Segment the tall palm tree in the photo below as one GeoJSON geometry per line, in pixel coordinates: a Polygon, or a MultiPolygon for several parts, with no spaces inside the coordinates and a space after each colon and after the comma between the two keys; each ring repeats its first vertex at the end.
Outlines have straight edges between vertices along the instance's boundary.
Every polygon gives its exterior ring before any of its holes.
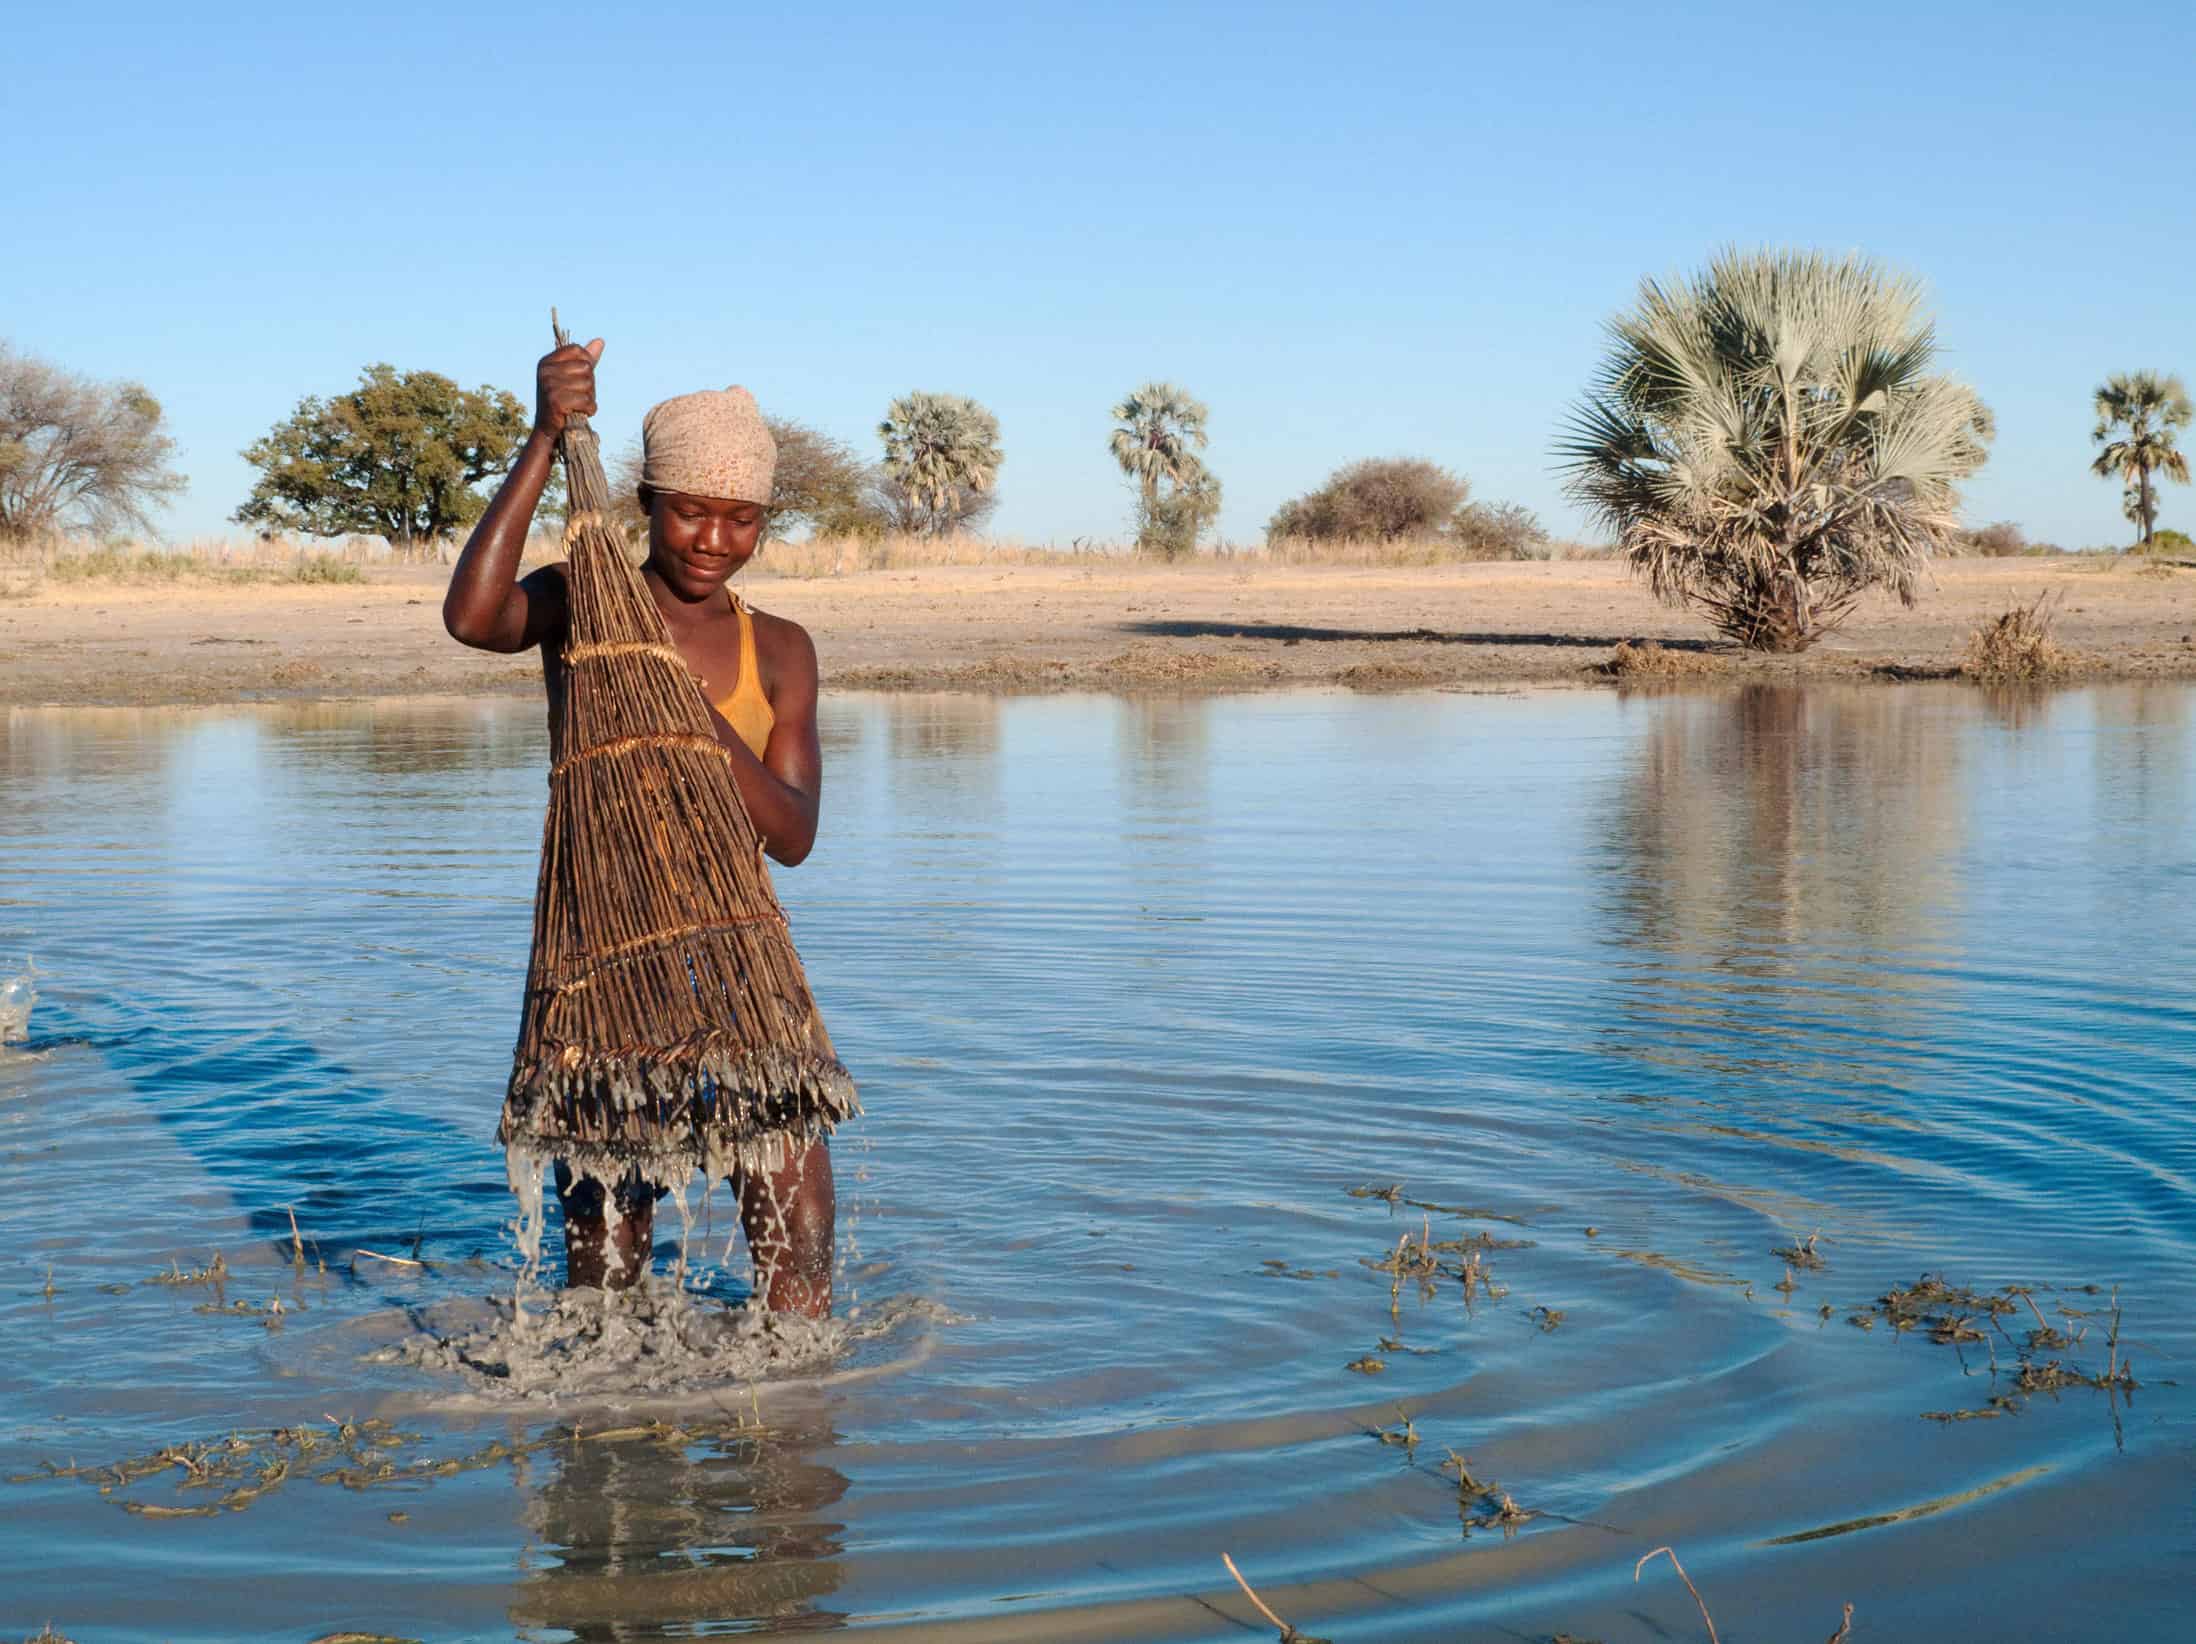
{"type": "MultiPolygon", "coordinates": [[[[1150,382],[1130,393],[1111,413],[1116,425],[1108,439],[1111,453],[1139,490],[1138,545],[1145,550],[1173,551],[1180,531],[1168,528],[1184,510],[1168,508],[1162,487],[1179,497],[1195,492],[1217,497],[1218,482],[1209,475],[1196,452],[1207,446],[1207,406],[1171,382],[1150,382]]],[[[1199,523],[1214,510],[1189,508],[1186,516],[1199,523]]]]}
{"type": "Polygon", "coordinates": [[[2092,440],[2103,447],[2092,462],[2092,472],[2100,477],[2121,477],[2134,505],[2129,517],[2140,526],[2142,547],[2147,551],[2153,544],[2157,508],[2152,475],[2159,472],[2178,483],[2190,482],[2188,458],[2177,448],[2177,431],[2191,423],[2191,400],[2179,377],[2147,371],[2114,374],[2095,393],[2096,424],[2092,440]]]}
{"type": "Polygon", "coordinates": [[[971,398],[915,391],[892,401],[878,429],[885,451],[883,467],[888,485],[896,492],[912,530],[933,536],[954,528],[980,511],[980,504],[995,492],[998,468],[1003,461],[997,417],[971,398]]]}
{"type": "Polygon", "coordinates": [[[1627,559],[1665,601],[1698,605],[1724,634],[1755,650],[1801,651],[1842,621],[1866,589],[1883,587],[1911,606],[1921,561],[1946,546],[1959,526],[1956,483],[1983,463],[1994,428],[1989,411],[1969,387],[1932,371],[1937,345],[1918,284],[1867,259],[1806,252],[1724,250],[1697,277],[1670,285],[1645,281],[1637,306],[1609,322],[1610,351],[1561,442],[1569,492],[1613,530],[1627,559]]]}

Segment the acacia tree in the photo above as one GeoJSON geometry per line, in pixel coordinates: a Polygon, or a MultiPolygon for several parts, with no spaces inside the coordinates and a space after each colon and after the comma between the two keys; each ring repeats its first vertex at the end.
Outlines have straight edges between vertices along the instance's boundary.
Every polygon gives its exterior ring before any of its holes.
{"type": "Polygon", "coordinates": [[[174,450],[161,406],[142,386],[131,382],[102,384],[0,345],[0,540],[25,540],[69,528],[103,532],[132,527],[150,531],[152,511],[183,491],[187,481],[168,466],[174,450]]]}
{"type": "Polygon", "coordinates": [[[1922,560],[1947,547],[1959,528],[1956,483],[1982,465],[1995,424],[1971,388],[1932,371],[1937,345],[1918,284],[1863,257],[1833,259],[1814,252],[1725,252],[1697,277],[1671,286],[1645,281],[1637,306],[1609,323],[1610,351],[1558,449],[1568,458],[1568,491],[1615,532],[1621,551],[1663,600],[1698,605],[1721,632],[1751,649],[1801,651],[1838,624],[1867,589],[1883,587],[1911,606],[1922,560]]]}
{"type": "Polygon", "coordinates": [[[1113,408],[1109,449],[1137,490],[1137,548],[1172,559],[1192,551],[1199,536],[1218,516],[1221,486],[1196,453],[1207,445],[1207,406],[1171,382],[1152,382],[1139,387],[1113,408]]]}
{"type": "Polygon", "coordinates": [[[893,400],[877,430],[885,447],[879,501],[894,515],[894,525],[919,535],[934,536],[969,528],[987,516],[996,503],[997,472],[1003,461],[997,417],[970,397],[917,391],[893,400]]]}
{"type": "Polygon", "coordinates": [[[2189,483],[2189,463],[2177,444],[2177,431],[2191,423],[2191,400],[2179,377],[2147,371],[2114,374],[2095,392],[2093,442],[2102,447],[2092,462],[2092,472],[2099,477],[2119,477],[2124,483],[2123,513],[2140,528],[2142,546],[2146,551],[2154,545],[2157,506],[2152,476],[2159,473],[2178,483],[2189,483]]]}
{"type": "Polygon", "coordinates": [[[262,473],[246,503],[231,516],[241,524],[318,536],[369,535],[382,537],[401,554],[439,542],[476,520],[487,506],[478,484],[507,471],[529,430],[529,417],[515,394],[486,385],[469,391],[433,371],[400,372],[385,363],[367,367],[357,388],[329,398],[308,395],[286,419],[241,454],[262,473]]]}

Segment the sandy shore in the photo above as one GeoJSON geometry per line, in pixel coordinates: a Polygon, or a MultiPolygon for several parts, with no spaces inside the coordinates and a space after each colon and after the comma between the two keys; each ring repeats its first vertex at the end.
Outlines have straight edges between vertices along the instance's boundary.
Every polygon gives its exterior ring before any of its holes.
{"type": "MultiPolygon", "coordinates": [[[[1220,563],[1178,568],[1082,560],[1054,566],[951,567],[805,580],[758,577],[747,590],[757,605],[806,623],[818,642],[826,684],[846,688],[1025,690],[1596,682],[1593,670],[1625,638],[1707,649],[1714,637],[1697,618],[1655,604],[1618,564],[1591,561],[1398,569],[1302,568],[1220,563]]],[[[470,653],[445,637],[438,612],[445,572],[410,568],[373,573],[363,585],[84,584],[50,587],[0,603],[0,705],[144,704],[407,695],[470,695],[538,690],[536,661],[470,653]]],[[[1715,654],[1710,665],[1723,678],[1897,678],[1952,669],[1977,625],[2048,590],[2062,597],[2056,636],[2103,677],[2196,677],[2196,571],[2083,558],[1957,561],[1939,565],[1918,609],[1871,600],[1843,632],[1796,659],[1715,654]]]]}

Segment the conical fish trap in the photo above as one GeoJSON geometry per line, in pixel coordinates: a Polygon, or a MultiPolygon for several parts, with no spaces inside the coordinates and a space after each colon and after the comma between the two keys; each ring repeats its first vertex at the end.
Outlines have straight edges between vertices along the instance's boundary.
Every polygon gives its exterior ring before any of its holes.
{"type": "Polygon", "coordinates": [[[498,1138],[516,1153],[565,1157],[577,1172],[611,1182],[630,1172],[671,1186],[691,1173],[775,1168],[787,1154],[859,1111],[855,1090],[818,1013],[750,820],[701,694],[608,513],[608,492],[596,437],[583,418],[570,419],[561,440],[571,515],[566,529],[569,624],[561,668],[551,668],[549,796],[535,906],[534,940],[520,1033],[498,1138]]]}

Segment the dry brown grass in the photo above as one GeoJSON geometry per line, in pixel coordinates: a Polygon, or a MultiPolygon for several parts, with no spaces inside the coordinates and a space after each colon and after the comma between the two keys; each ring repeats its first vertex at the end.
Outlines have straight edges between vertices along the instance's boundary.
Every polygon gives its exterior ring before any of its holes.
{"type": "MultiPolygon", "coordinates": [[[[1270,545],[1217,544],[1171,562],[1139,555],[1130,543],[1078,539],[1063,547],[969,534],[928,537],[894,534],[876,538],[841,536],[766,542],[747,573],[756,578],[805,580],[930,568],[1050,566],[1105,563],[1149,569],[1303,567],[1416,568],[1482,562],[1488,557],[1460,551],[1453,542],[1439,539],[1292,541],[1270,545]]],[[[146,542],[108,543],[65,537],[0,548],[0,590],[25,594],[49,583],[356,581],[368,570],[405,564],[453,563],[461,544],[453,542],[399,557],[379,539],[353,537],[326,544],[283,539],[204,538],[173,546],[146,542]]],[[[563,542],[555,521],[547,518],[524,545],[522,570],[563,559],[563,542]]],[[[1606,558],[1608,550],[1584,544],[1552,541],[1532,557],[1559,560],[1606,558]]]]}
{"type": "Polygon", "coordinates": [[[363,580],[362,560],[355,555],[292,543],[255,545],[255,552],[227,552],[224,545],[190,545],[179,548],[89,545],[64,540],[19,550],[5,557],[6,580],[30,591],[48,584],[106,583],[132,585],[182,583],[355,583],[363,580]]]}
{"type": "MultiPolygon", "coordinates": [[[[1460,551],[1453,541],[1432,538],[1307,540],[1290,539],[1266,545],[1218,544],[1170,561],[1139,555],[1131,544],[1078,540],[1064,548],[974,536],[921,537],[895,535],[882,538],[816,538],[798,542],[771,541],[756,558],[756,575],[810,578],[947,566],[1011,566],[1109,562],[1147,567],[1254,566],[1423,567],[1485,562],[1489,556],[1460,551]]],[[[1582,559],[1606,557],[1607,550],[1576,543],[1550,543],[1533,558],[1582,559]]]]}
{"type": "Polygon", "coordinates": [[[769,541],[754,558],[751,575],[802,579],[939,567],[1050,565],[1104,558],[1130,558],[1130,550],[1078,544],[1066,549],[1030,546],[1019,542],[965,534],[931,537],[896,534],[879,537],[819,537],[796,542],[769,541]]]}
{"type": "Polygon", "coordinates": [[[1637,642],[1620,641],[1607,661],[1596,666],[1594,671],[1604,677],[1635,682],[1705,677],[1720,673],[1724,666],[1723,658],[1703,651],[1672,649],[1650,639],[1637,642]]]}
{"type": "Polygon", "coordinates": [[[79,537],[59,536],[0,545],[0,580],[13,580],[30,589],[50,584],[108,583],[134,585],[172,583],[356,583],[369,565],[395,563],[384,543],[355,536],[333,544],[284,538],[200,539],[173,545],[134,540],[103,542],[79,537]]]}
{"type": "Polygon", "coordinates": [[[2051,629],[2059,610],[2057,596],[2046,594],[2028,604],[2014,606],[1972,633],[1959,673],[1978,683],[1993,685],[2049,681],[2074,672],[2080,660],[2051,637],[2051,629]]]}
{"type": "Polygon", "coordinates": [[[1474,552],[1445,537],[1407,537],[1395,539],[1280,539],[1261,547],[1221,547],[1199,554],[1198,559],[1249,560],[1288,566],[1330,565],[1372,567],[1415,567],[1528,560],[1563,560],[1607,558],[1612,549],[1574,542],[1546,541],[1524,555],[1474,552]]]}

